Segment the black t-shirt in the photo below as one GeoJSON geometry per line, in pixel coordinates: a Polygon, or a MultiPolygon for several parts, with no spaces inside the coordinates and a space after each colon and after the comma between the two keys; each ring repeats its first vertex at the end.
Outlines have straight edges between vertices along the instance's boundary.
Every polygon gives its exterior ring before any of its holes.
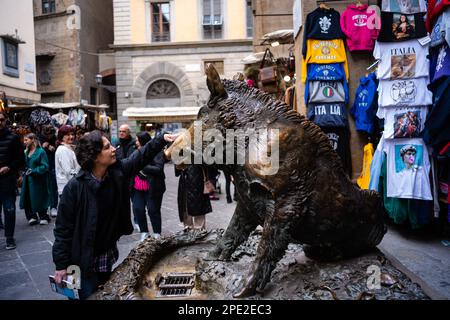
{"type": "Polygon", "coordinates": [[[119,228],[119,216],[117,208],[118,207],[115,203],[116,194],[115,186],[111,178],[107,175],[103,181],[96,181],[99,185],[96,193],[97,207],[98,212],[97,219],[96,236],[94,248],[94,255],[97,256],[104,253],[115,246],[117,240],[117,236],[119,228]]]}
{"type": "Polygon", "coordinates": [[[333,148],[338,154],[341,158],[344,170],[351,178],[352,174],[352,165],[350,147],[350,133],[348,127],[320,127],[327,135],[333,148]]]}
{"type": "Polygon", "coordinates": [[[378,37],[378,41],[383,42],[393,42],[421,38],[426,36],[427,32],[425,26],[425,13],[406,14],[393,12],[381,12],[381,29],[378,37]]]}
{"type": "Polygon", "coordinates": [[[319,7],[307,15],[304,30],[303,48],[302,51],[304,57],[306,57],[307,50],[306,41],[308,39],[330,40],[335,39],[343,39],[345,36],[341,29],[340,24],[340,13],[332,8],[328,9],[323,9],[319,7]]]}

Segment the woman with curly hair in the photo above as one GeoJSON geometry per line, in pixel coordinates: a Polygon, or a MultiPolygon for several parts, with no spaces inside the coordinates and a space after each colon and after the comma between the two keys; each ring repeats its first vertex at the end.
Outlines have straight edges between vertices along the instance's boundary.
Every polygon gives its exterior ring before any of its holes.
{"type": "Polygon", "coordinates": [[[167,142],[172,142],[176,136],[167,134],[159,136],[149,142],[139,150],[134,151],[129,158],[116,160],[116,150],[101,131],[94,131],[81,137],[75,150],[76,157],[81,169],[74,179],[70,180],[64,189],[60,200],[54,232],[53,259],[56,267],[55,280],[59,285],[67,275],[66,269],[71,265],[79,265],[81,272],[81,289],[79,293],[80,299],[85,299],[95,292],[98,285],[104,284],[109,278],[113,265],[118,259],[117,242],[121,236],[131,234],[133,230],[129,201],[130,197],[129,181],[133,177],[161,151],[167,142]]]}

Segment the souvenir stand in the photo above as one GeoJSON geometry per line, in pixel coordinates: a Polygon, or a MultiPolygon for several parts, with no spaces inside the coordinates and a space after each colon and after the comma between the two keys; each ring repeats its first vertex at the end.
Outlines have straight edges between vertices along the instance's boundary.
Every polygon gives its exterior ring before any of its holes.
{"type": "Polygon", "coordinates": [[[435,1],[411,0],[399,1],[383,0],[379,1],[316,1],[302,2],[302,31],[296,39],[297,70],[301,70],[301,80],[297,87],[301,96],[298,111],[320,126],[341,158],[344,168],[360,188],[377,190],[383,197],[387,213],[394,223],[408,225],[414,229],[430,226],[438,226],[438,233],[448,233],[450,218],[448,198],[450,143],[450,110],[447,105],[450,98],[450,1],[435,1]]]}
{"type": "Polygon", "coordinates": [[[109,107],[106,105],[94,105],[75,103],[39,103],[31,106],[19,106],[7,108],[7,114],[12,130],[16,132],[21,138],[26,134],[32,132],[37,134],[41,133],[43,126],[52,125],[57,130],[63,125],[70,125],[74,127],[77,137],[81,136],[83,133],[97,129],[101,130],[107,134],[110,134],[111,118],[107,116],[105,111],[109,107]]]}

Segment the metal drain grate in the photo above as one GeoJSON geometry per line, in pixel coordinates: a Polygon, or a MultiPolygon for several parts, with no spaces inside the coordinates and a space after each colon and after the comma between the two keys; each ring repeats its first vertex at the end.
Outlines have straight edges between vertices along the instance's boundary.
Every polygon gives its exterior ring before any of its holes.
{"type": "Polygon", "coordinates": [[[156,297],[172,297],[189,296],[192,292],[195,282],[195,273],[168,273],[164,275],[158,274],[155,281],[159,289],[157,293],[156,297]]]}

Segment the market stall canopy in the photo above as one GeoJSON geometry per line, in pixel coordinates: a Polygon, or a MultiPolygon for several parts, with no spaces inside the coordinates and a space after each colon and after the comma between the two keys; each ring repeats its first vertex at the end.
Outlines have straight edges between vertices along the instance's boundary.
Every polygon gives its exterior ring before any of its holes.
{"type": "Polygon", "coordinates": [[[123,112],[123,116],[127,117],[131,120],[146,120],[154,122],[164,123],[183,122],[189,122],[197,119],[197,115],[199,111],[200,107],[166,107],[154,108],[155,107],[148,108],[128,108],[123,112]]]}
{"type": "Polygon", "coordinates": [[[283,30],[279,30],[269,33],[265,34],[262,38],[261,46],[262,45],[267,45],[272,43],[277,42],[280,44],[293,44],[294,42],[294,30],[292,29],[281,29],[283,30]]]}
{"type": "Polygon", "coordinates": [[[75,102],[71,103],[38,103],[31,105],[21,105],[11,106],[11,109],[30,108],[44,108],[53,109],[60,110],[58,109],[77,108],[100,109],[108,109],[109,107],[108,105],[104,104],[100,105],[82,104],[78,102],[75,102]]]}
{"type": "Polygon", "coordinates": [[[262,60],[264,56],[264,51],[260,52],[259,52],[251,54],[240,61],[244,64],[249,64],[260,63],[262,60]]]}

